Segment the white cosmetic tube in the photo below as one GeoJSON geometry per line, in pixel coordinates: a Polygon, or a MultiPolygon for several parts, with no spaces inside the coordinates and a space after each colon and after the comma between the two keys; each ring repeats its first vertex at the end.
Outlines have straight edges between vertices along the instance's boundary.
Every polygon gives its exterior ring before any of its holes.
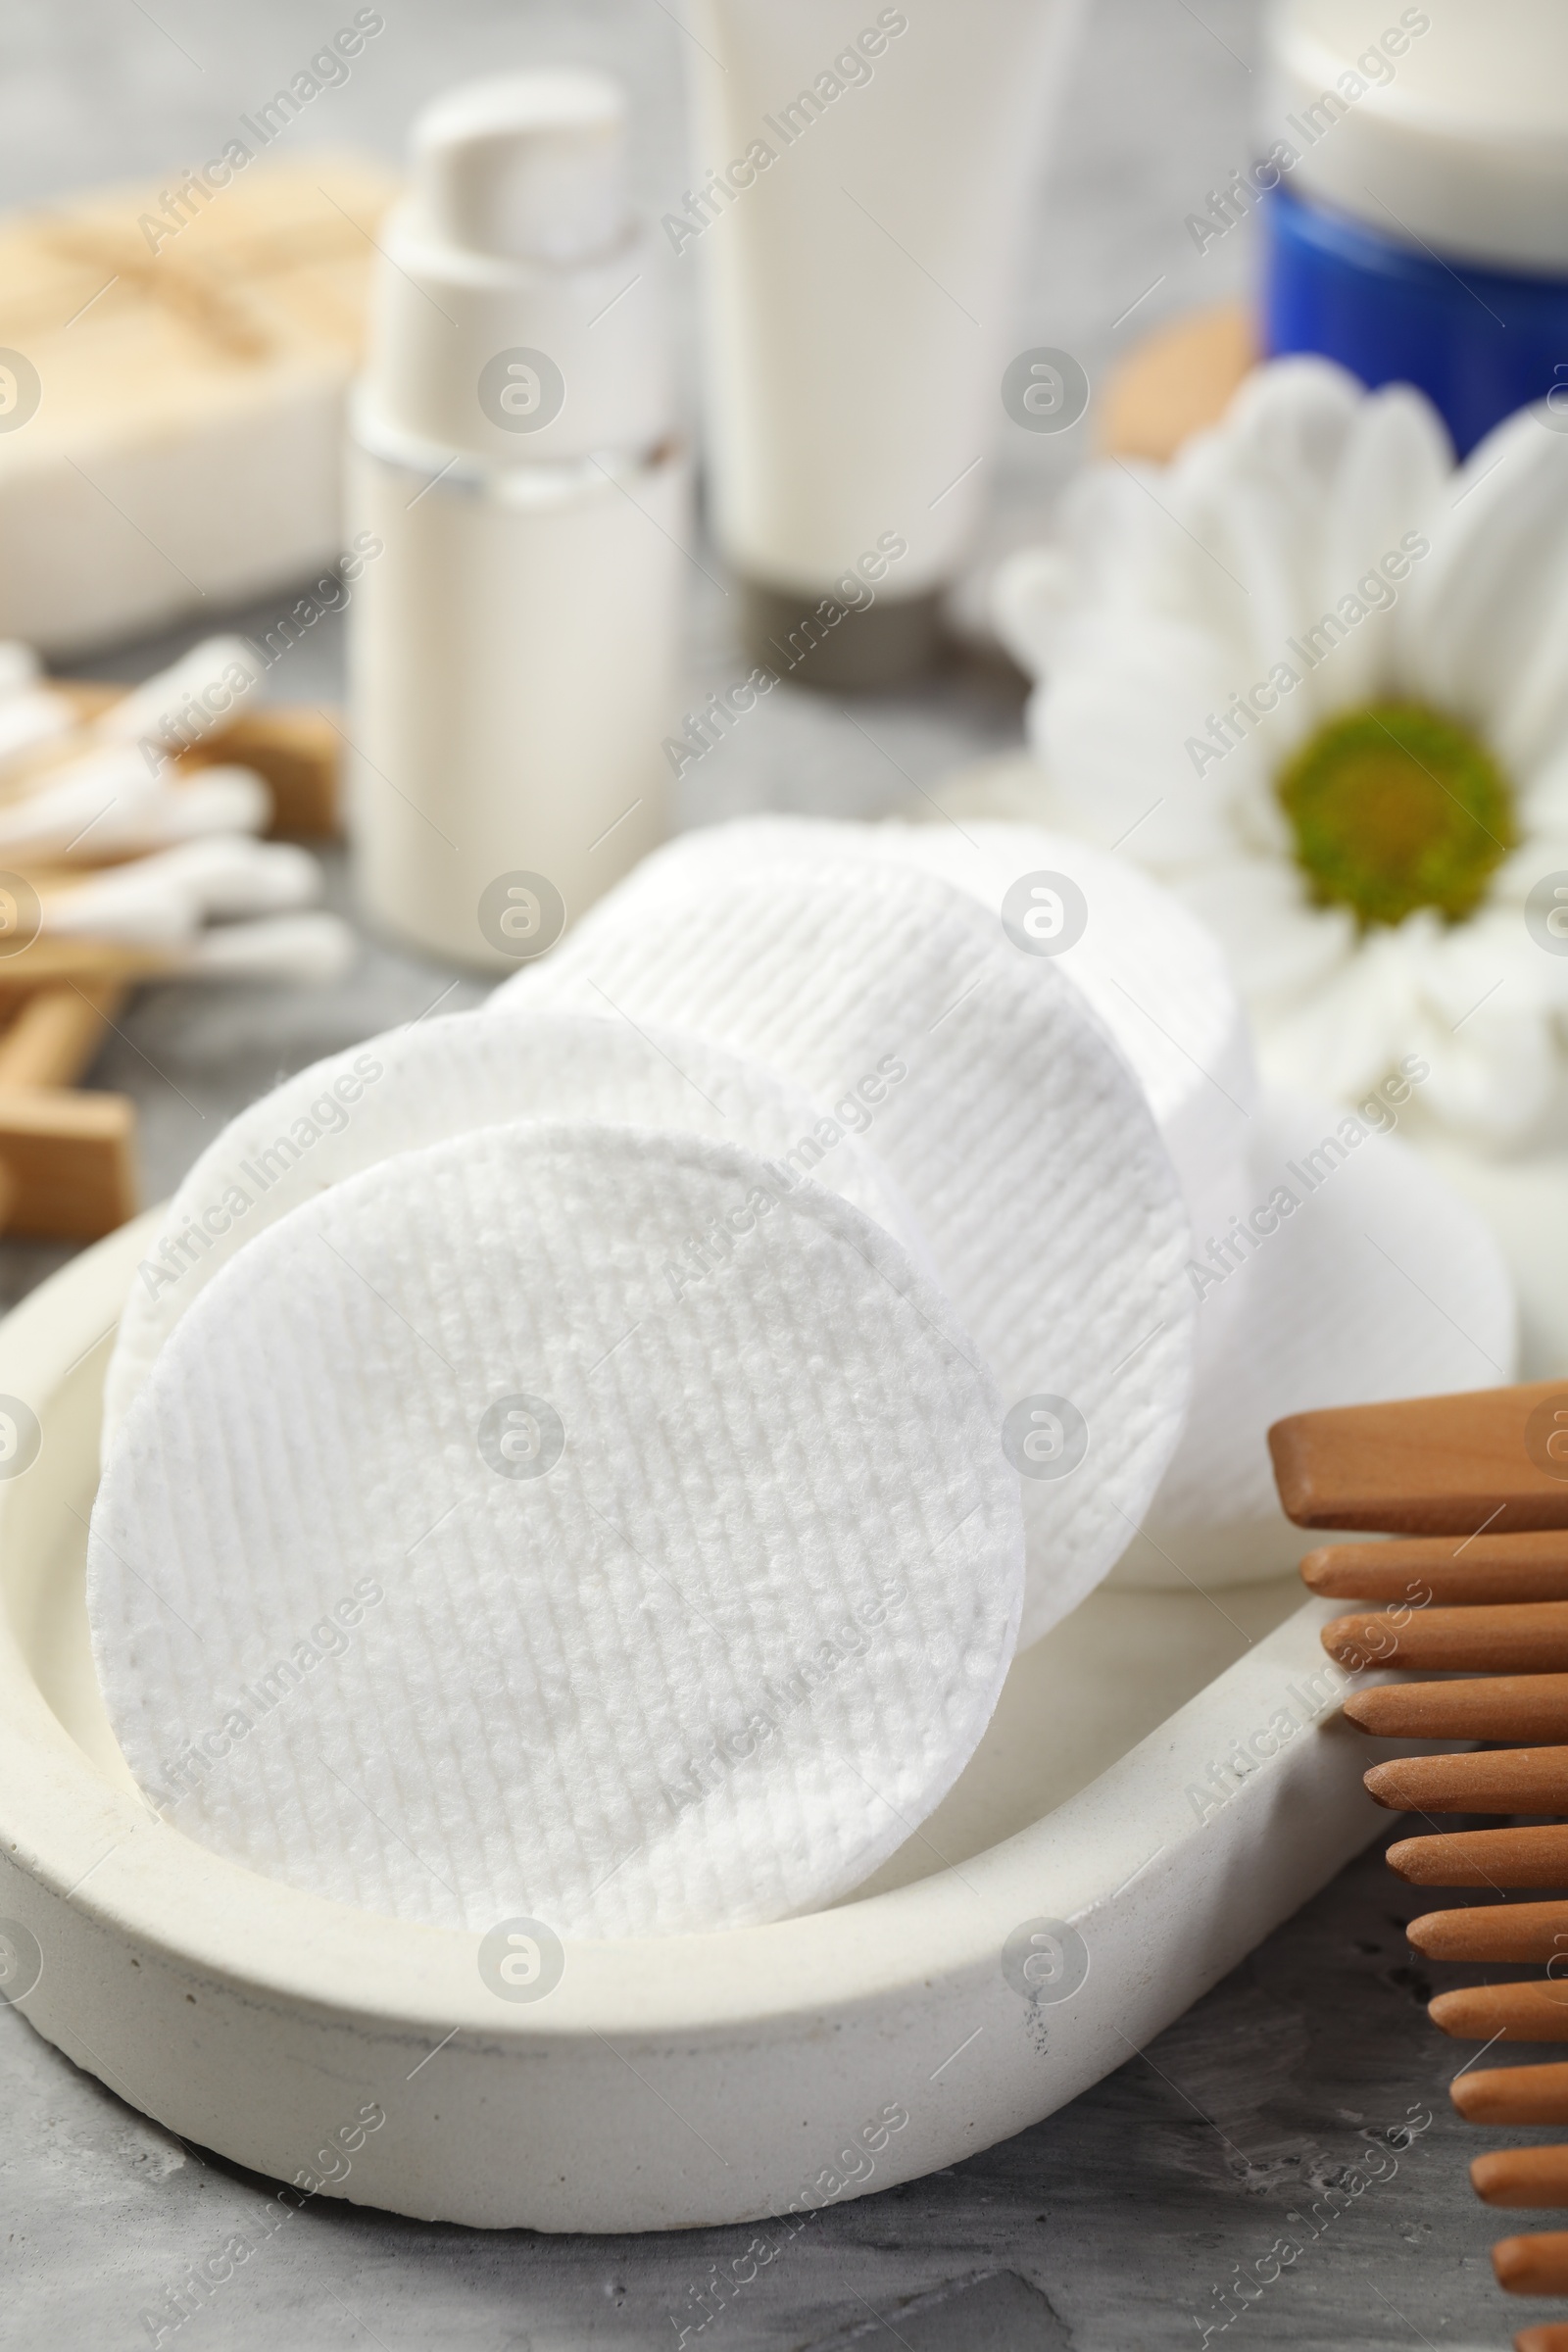
{"type": "Polygon", "coordinates": [[[812,647],[803,676],[822,684],[888,684],[924,666],[934,650],[940,600],[971,542],[985,494],[988,456],[1004,418],[1001,378],[1017,349],[1015,268],[1054,92],[1080,0],[690,0],[698,174],[662,222],[667,242],[708,271],[707,413],[711,518],[721,552],[743,584],[754,658],[795,668],[802,640],[812,647]]]}

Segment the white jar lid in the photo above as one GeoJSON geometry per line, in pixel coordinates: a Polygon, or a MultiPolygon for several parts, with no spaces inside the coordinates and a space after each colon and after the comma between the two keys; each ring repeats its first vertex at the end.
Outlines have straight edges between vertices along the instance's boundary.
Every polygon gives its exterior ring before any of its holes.
{"type": "Polygon", "coordinates": [[[1432,0],[1412,7],[1396,0],[1275,0],[1269,30],[1267,98],[1261,123],[1263,148],[1287,139],[1300,160],[1286,172],[1285,185],[1358,219],[1396,241],[1505,270],[1568,275],[1568,7],[1563,0],[1432,0]]]}

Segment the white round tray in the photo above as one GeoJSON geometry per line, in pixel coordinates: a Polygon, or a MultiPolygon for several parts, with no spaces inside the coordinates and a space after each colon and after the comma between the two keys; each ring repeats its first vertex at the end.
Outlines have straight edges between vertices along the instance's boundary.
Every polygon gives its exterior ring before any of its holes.
{"type": "Polygon", "coordinates": [[[411,2216],[551,2230],[630,2231],[752,2220],[877,2189],[962,2159],[1048,2115],[1128,2058],[1330,1876],[1386,1820],[1361,1791],[1362,1742],[1340,1720],[1317,1630],[1329,1611],[1289,1583],[1224,1591],[1222,1607],[1195,1592],[1100,1592],[1014,1669],[983,1747],[945,1805],[860,1894],[822,1914],[729,1934],[566,1946],[564,1975],[545,1998],[503,1998],[480,1976],[478,1936],[398,1924],[296,1892],[212,1855],[150,1814],[114,1744],[92,1674],[81,1565],[96,1470],[99,1391],[113,1326],[152,1217],[83,1253],[0,1325],[0,1391],[38,1414],[43,1449],[25,1473],[0,1480],[0,1988],[70,2058],[168,2128],[265,2175],[411,2216]]]}

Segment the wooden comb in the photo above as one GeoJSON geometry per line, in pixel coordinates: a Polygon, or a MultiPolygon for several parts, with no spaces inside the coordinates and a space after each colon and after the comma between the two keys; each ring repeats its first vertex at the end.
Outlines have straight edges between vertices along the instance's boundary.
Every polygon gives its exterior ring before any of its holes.
{"type": "MultiPolygon", "coordinates": [[[[1470,1679],[1390,1684],[1351,1694],[1345,1716],[1373,1737],[1506,1742],[1484,1751],[1398,1759],[1370,1769],[1365,1786],[1379,1804],[1416,1812],[1568,1815],[1568,1383],[1553,1383],[1296,1415],[1268,1432],[1276,1480],[1287,1514],[1303,1527],[1387,1531],[1395,1540],[1319,1547],[1300,1563],[1307,1587],[1325,1596],[1394,1605],[1340,1616],[1321,1632],[1328,1654],[1354,1673],[1374,1667],[1470,1679]]],[[[1568,2041],[1568,1901],[1496,1902],[1430,1912],[1408,1923],[1409,1942],[1429,1958],[1545,1965],[1545,1976],[1438,1994],[1428,2011],[1445,2033],[1485,2041],[1568,2041]]],[[[1568,1887],[1568,1822],[1411,1837],[1390,1846],[1387,1861],[1408,1883],[1472,1888],[1568,1887]]],[[[1458,2112],[1476,2123],[1568,2126],[1568,2063],[1498,2069],[1457,2078],[1450,2092],[1458,2112]]],[[[1568,2209],[1568,2144],[1487,2152],[1471,2165],[1475,2192],[1489,2205],[1568,2209]]],[[[1568,2294],[1568,2230],[1510,2237],[1493,2247],[1496,2280],[1512,2294],[1568,2294]]],[[[1568,2324],[1523,2330],[1515,2352],[1568,2352],[1568,2324]]]]}

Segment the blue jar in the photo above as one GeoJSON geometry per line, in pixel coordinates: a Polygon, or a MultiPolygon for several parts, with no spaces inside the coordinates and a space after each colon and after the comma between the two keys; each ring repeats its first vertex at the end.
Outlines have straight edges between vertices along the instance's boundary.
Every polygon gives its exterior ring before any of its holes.
{"type": "Polygon", "coordinates": [[[1261,330],[1268,356],[1311,352],[1337,360],[1371,386],[1401,380],[1421,388],[1445,418],[1461,457],[1517,408],[1546,398],[1568,429],[1568,0],[1437,0],[1401,7],[1396,0],[1273,0],[1266,48],[1267,96],[1253,188],[1269,190],[1259,205],[1262,251],[1261,330]]]}
{"type": "Polygon", "coordinates": [[[1294,198],[1282,184],[1260,206],[1263,247],[1261,308],[1263,348],[1270,357],[1311,351],[1339,361],[1371,387],[1401,380],[1422,390],[1444,416],[1461,458],[1513,410],[1552,395],[1552,410],[1568,412],[1568,280],[1485,270],[1462,259],[1449,262],[1378,233],[1365,224],[1294,198]]]}

